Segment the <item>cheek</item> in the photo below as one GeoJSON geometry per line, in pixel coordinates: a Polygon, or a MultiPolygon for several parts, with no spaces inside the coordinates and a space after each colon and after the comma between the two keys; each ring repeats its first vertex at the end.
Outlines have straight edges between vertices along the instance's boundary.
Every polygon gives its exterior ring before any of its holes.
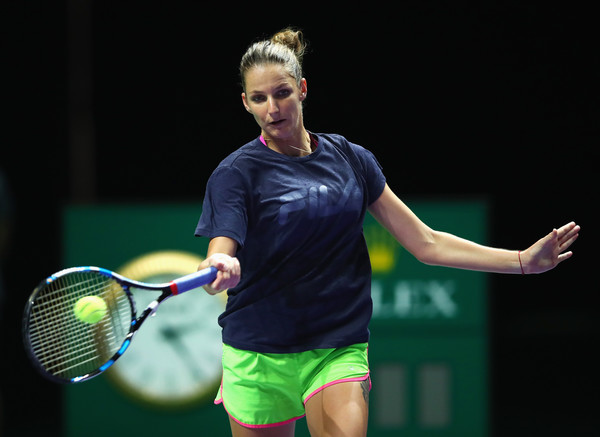
{"type": "Polygon", "coordinates": [[[250,109],[250,113],[259,124],[260,124],[261,120],[264,119],[265,113],[264,109],[263,111],[260,106],[256,107],[257,106],[252,107],[251,105],[250,109]]]}
{"type": "Polygon", "coordinates": [[[290,100],[280,107],[280,111],[284,112],[289,115],[298,115],[302,113],[302,109],[301,102],[299,101],[294,100],[290,100]]]}
{"type": "Polygon", "coordinates": [[[300,102],[298,102],[293,109],[297,119],[300,120],[302,117],[303,112],[302,107],[302,103],[300,102]]]}
{"type": "Polygon", "coordinates": [[[266,123],[261,117],[256,114],[253,114],[255,121],[261,128],[266,125],[266,123]]]}

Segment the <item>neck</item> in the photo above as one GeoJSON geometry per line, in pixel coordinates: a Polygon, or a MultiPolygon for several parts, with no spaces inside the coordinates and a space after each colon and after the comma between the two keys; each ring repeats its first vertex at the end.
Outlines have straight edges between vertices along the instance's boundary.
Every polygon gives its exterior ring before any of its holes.
{"type": "Polygon", "coordinates": [[[290,156],[300,157],[309,155],[313,152],[312,143],[309,133],[303,128],[300,133],[292,137],[284,139],[279,139],[270,137],[263,130],[261,134],[267,146],[268,147],[276,152],[290,156]]]}

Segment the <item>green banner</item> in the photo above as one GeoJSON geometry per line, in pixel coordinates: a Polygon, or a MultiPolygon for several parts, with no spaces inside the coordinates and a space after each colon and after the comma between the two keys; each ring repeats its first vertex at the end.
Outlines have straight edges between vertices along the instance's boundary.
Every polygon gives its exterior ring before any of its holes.
{"type": "MultiPolygon", "coordinates": [[[[442,436],[487,436],[487,365],[486,274],[422,265],[407,252],[368,215],[364,227],[373,269],[373,298],[374,306],[369,353],[373,384],[369,436],[426,436],[433,432],[442,436]]],[[[220,376],[220,331],[216,320],[224,305],[224,299],[201,292],[188,292],[163,304],[154,319],[149,320],[139,332],[127,353],[106,374],[86,383],[65,387],[65,428],[67,437],[125,435],[135,432],[149,436],[179,435],[224,436],[231,434],[224,408],[212,404],[220,376]]],[[[200,205],[144,204],[127,205],[75,206],[66,208],[64,215],[64,266],[97,265],[150,282],[162,282],[193,271],[206,252],[208,240],[192,237],[200,212],[200,205]]],[[[487,214],[485,203],[461,201],[419,201],[408,203],[414,212],[432,228],[450,232],[485,245],[487,214]]],[[[297,424],[297,437],[309,437],[304,418],[297,424]]],[[[139,307],[144,307],[153,297],[135,294],[139,307]]]]}
{"type": "MultiPolygon", "coordinates": [[[[224,308],[224,296],[211,297],[201,289],[173,298],[161,305],[154,318],[147,320],[136,336],[126,354],[106,373],[88,382],[66,387],[64,401],[66,437],[122,436],[138,433],[148,436],[187,435],[221,436],[230,434],[228,420],[223,408],[212,403],[220,381],[221,338],[217,318],[224,308]]],[[[95,265],[117,271],[135,279],[150,282],[164,282],[194,271],[206,252],[208,242],[192,235],[201,210],[197,205],[111,205],[66,208],[64,219],[64,266],[95,265]]],[[[138,311],[158,296],[140,291],[134,295],[138,311]]]]}
{"type": "MultiPolygon", "coordinates": [[[[486,322],[486,297],[484,291],[486,287],[486,278],[485,274],[425,265],[419,262],[403,248],[380,226],[369,215],[364,226],[364,231],[369,247],[373,272],[373,283],[372,292],[374,307],[372,328],[389,325],[400,327],[404,330],[415,328],[420,331],[426,328],[445,330],[449,328],[482,328],[486,322]]],[[[416,202],[410,205],[413,210],[426,224],[435,229],[445,231],[479,243],[485,243],[487,237],[485,205],[474,202],[416,202]]]]}
{"type": "MultiPolygon", "coordinates": [[[[488,417],[487,360],[487,274],[425,265],[419,262],[393,239],[372,217],[367,217],[363,228],[369,247],[373,272],[372,296],[374,305],[369,352],[373,386],[370,403],[370,435],[423,437],[432,435],[449,436],[487,436],[488,417]]],[[[487,209],[485,203],[462,201],[429,202],[417,201],[408,204],[418,217],[434,229],[451,233],[484,245],[487,239],[487,209]]]]}

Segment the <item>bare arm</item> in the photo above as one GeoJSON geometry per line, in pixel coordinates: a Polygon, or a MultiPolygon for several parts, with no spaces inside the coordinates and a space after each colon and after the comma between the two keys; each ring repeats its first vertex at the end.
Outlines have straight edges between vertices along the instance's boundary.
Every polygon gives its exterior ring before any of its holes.
{"type": "Polygon", "coordinates": [[[241,268],[238,259],[234,257],[236,253],[238,245],[236,241],[227,237],[214,237],[209,243],[206,259],[199,265],[198,270],[214,266],[219,270],[217,277],[211,284],[203,286],[208,293],[213,295],[238,284],[241,276],[241,268]]]}
{"type": "Polygon", "coordinates": [[[522,273],[521,264],[525,273],[541,273],[551,269],[572,256],[572,252],[563,252],[577,239],[580,228],[574,223],[570,223],[550,233],[522,252],[488,247],[461,238],[451,234],[431,229],[416,216],[386,185],[381,197],[370,206],[369,211],[396,239],[405,248],[423,263],[470,270],[501,273],[522,273]]]}

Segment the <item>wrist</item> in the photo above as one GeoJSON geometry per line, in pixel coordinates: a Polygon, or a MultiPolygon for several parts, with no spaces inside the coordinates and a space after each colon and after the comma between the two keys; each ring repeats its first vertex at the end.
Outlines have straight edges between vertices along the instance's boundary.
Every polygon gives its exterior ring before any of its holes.
{"type": "Polygon", "coordinates": [[[522,255],[522,251],[519,250],[517,254],[518,256],[519,265],[521,274],[524,275],[525,275],[525,270],[523,264],[522,255]]]}

